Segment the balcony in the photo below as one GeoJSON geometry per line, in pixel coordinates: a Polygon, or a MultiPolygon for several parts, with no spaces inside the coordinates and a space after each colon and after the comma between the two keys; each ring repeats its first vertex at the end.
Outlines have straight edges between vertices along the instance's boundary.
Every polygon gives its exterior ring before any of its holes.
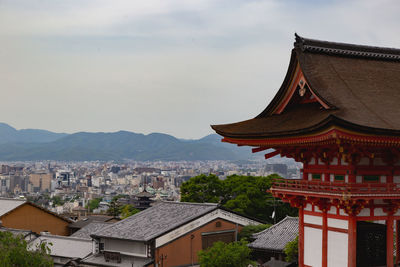
{"type": "Polygon", "coordinates": [[[314,181],[304,180],[282,179],[275,179],[270,190],[273,195],[279,197],[282,195],[296,195],[308,197],[320,197],[348,199],[363,199],[367,198],[384,199],[400,199],[400,183],[382,183],[378,182],[370,183],[355,183],[333,182],[314,181]]]}

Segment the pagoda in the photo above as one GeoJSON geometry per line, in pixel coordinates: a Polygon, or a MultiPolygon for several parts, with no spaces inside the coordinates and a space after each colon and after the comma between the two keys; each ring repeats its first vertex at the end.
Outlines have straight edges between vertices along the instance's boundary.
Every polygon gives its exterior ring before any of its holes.
{"type": "Polygon", "coordinates": [[[399,230],[400,208],[400,49],[385,48],[323,41],[304,38],[296,35],[288,70],[281,87],[268,106],[255,118],[236,123],[211,126],[215,131],[223,137],[222,141],[243,146],[253,146],[252,152],[266,151],[265,159],[278,155],[290,158],[303,164],[300,180],[280,179],[274,181],[271,193],[299,210],[299,266],[334,267],[397,266],[400,258],[399,230]],[[398,256],[394,261],[394,250],[398,256]]]}

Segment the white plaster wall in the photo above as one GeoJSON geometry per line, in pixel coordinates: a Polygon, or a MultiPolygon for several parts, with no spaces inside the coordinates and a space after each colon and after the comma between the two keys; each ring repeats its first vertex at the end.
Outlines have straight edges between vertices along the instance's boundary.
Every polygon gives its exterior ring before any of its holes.
{"type": "MultiPolygon", "coordinates": [[[[395,216],[400,216],[400,209],[398,210],[397,211],[394,215],[395,216]]],[[[396,222],[396,221],[395,220],[395,222],[396,222]]]]}
{"type": "Polygon", "coordinates": [[[348,220],[344,220],[338,219],[328,218],[327,223],[328,221],[328,227],[332,227],[344,229],[348,229],[348,220]]]}
{"type": "Polygon", "coordinates": [[[327,263],[328,267],[342,267],[347,266],[348,258],[348,235],[349,234],[330,231],[328,231],[328,259],[327,263]]]}
{"type": "Polygon", "coordinates": [[[312,206],[309,202],[304,209],[304,210],[308,211],[312,211],[312,206]]]}
{"type": "Polygon", "coordinates": [[[362,176],[356,176],[356,183],[362,183],[362,176]]]}
{"type": "Polygon", "coordinates": [[[340,215],[344,216],[348,216],[348,214],[342,209],[340,209],[339,212],[340,215]]]}
{"type": "Polygon", "coordinates": [[[314,211],[317,212],[322,213],[322,211],[317,207],[319,206],[314,206],[314,211]]]}
{"type": "Polygon", "coordinates": [[[375,208],[374,211],[374,216],[386,216],[386,212],[385,214],[382,208],[375,208]]]}
{"type": "Polygon", "coordinates": [[[334,180],[334,174],[330,174],[330,181],[333,182],[334,180]]]}
{"type": "Polygon", "coordinates": [[[386,183],[387,181],[387,180],[386,176],[381,176],[380,179],[381,183],[386,183]]]}
{"type": "Polygon", "coordinates": [[[324,165],[325,164],[319,157],[318,159],[318,164],[320,165],[324,165]]]}
{"type": "Polygon", "coordinates": [[[310,166],[311,165],[316,163],[315,158],[311,158],[309,162],[310,166]]]}
{"type": "Polygon", "coordinates": [[[338,161],[337,157],[334,157],[331,162],[330,165],[338,165],[338,161]]]}
{"type": "Polygon", "coordinates": [[[366,208],[362,209],[358,215],[356,216],[370,216],[370,208],[366,208]]]}
{"type": "Polygon", "coordinates": [[[142,255],[146,256],[147,252],[147,248],[144,242],[139,242],[123,240],[111,239],[105,239],[104,242],[104,246],[105,250],[114,251],[118,251],[124,253],[124,252],[138,255],[142,255]]]}
{"type": "Polygon", "coordinates": [[[307,215],[304,215],[304,223],[316,224],[317,225],[322,225],[322,217],[310,215],[305,214],[307,215]]]}
{"type": "Polygon", "coordinates": [[[345,182],[348,183],[349,181],[349,176],[347,175],[345,175],[345,182]]]}
{"type": "Polygon", "coordinates": [[[307,265],[314,267],[320,267],[322,264],[322,230],[308,227],[304,227],[304,264],[307,265]]]}
{"type": "Polygon", "coordinates": [[[337,212],[337,207],[333,206],[332,207],[331,205],[330,210],[328,210],[328,213],[331,214],[336,214],[337,212]]]}
{"type": "Polygon", "coordinates": [[[393,178],[393,182],[396,183],[400,183],[400,176],[394,176],[393,178]]]}
{"type": "Polygon", "coordinates": [[[348,166],[348,164],[345,160],[341,158],[341,165],[346,166],[348,166]]]}
{"type": "Polygon", "coordinates": [[[312,174],[310,172],[308,175],[308,180],[310,180],[311,182],[312,178],[312,174]]]}

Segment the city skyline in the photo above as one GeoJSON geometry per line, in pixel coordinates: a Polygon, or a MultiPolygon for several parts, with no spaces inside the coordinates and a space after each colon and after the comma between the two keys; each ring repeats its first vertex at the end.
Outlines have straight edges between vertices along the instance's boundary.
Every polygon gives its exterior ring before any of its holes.
{"type": "Polygon", "coordinates": [[[237,121],[258,115],[278,90],[286,72],[295,32],[306,37],[325,40],[400,48],[400,36],[395,34],[400,24],[397,13],[400,5],[397,1],[309,1],[305,2],[272,0],[268,1],[111,1],[16,1],[0,1],[0,40],[2,44],[0,51],[0,85],[3,89],[3,102],[0,108],[2,115],[1,120],[19,129],[34,128],[58,132],[113,132],[121,130],[144,133],[160,132],[187,139],[200,138],[213,132],[208,125],[237,121]]]}

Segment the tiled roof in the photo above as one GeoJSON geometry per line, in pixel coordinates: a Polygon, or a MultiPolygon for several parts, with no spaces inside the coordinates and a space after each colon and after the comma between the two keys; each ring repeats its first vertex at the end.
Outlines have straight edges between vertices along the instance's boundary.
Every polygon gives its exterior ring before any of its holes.
{"type": "Polygon", "coordinates": [[[387,60],[400,60],[400,49],[371,46],[351,44],[342,43],[317,40],[302,37],[296,34],[295,33],[296,39],[295,46],[300,48],[302,51],[306,51],[316,53],[323,53],[332,55],[336,55],[352,57],[357,57],[374,59],[387,60]]]}
{"type": "Polygon", "coordinates": [[[5,198],[0,198],[0,217],[9,212],[13,210],[23,204],[26,203],[26,200],[15,199],[5,198]]]}
{"type": "Polygon", "coordinates": [[[90,235],[98,231],[100,231],[111,224],[113,223],[94,221],[93,223],[93,221],[83,227],[79,230],[71,235],[71,237],[83,238],[87,239],[91,239],[90,235]]]}
{"type": "Polygon", "coordinates": [[[267,229],[261,232],[254,234],[253,237],[256,240],[249,244],[249,247],[255,249],[269,250],[278,251],[282,251],[287,243],[294,240],[298,234],[298,217],[292,217],[286,216],[283,220],[267,229]]]}
{"type": "Polygon", "coordinates": [[[50,255],[52,256],[72,258],[82,258],[86,257],[92,253],[92,242],[91,240],[72,237],[60,236],[47,234],[39,237],[34,240],[30,243],[30,248],[35,249],[37,244],[41,244],[43,241],[53,244],[48,247],[51,249],[50,255]]]}
{"type": "Polygon", "coordinates": [[[297,36],[291,55],[289,67],[281,87],[267,107],[255,118],[235,123],[211,126],[217,133],[225,137],[248,140],[280,138],[297,136],[314,135],[329,127],[336,126],[346,130],[377,135],[400,136],[400,109],[396,107],[400,101],[400,49],[386,48],[315,40],[297,36]],[[303,102],[299,92],[289,91],[293,88],[293,83],[299,68],[304,76],[307,87],[318,100],[314,103],[303,102]],[[281,107],[286,107],[279,112],[275,112],[281,107]],[[322,108],[320,102],[327,106],[322,108]],[[283,103],[288,100],[287,106],[283,103]]]}
{"type": "Polygon", "coordinates": [[[115,223],[93,234],[92,236],[142,241],[148,241],[179,226],[218,208],[218,205],[213,203],[197,203],[173,202],[163,201],[154,206],[127,218],[121,221],[115,223]]]}
{"type": "Polygon", "coordinates": [[[106,222],[113,219],[113,217],[111,216],[91,215],[93,216],[89,216],[86,218],[70,224],[69,227],[72,228],[82,228],[89,224],[93,222],[106,222]]]}

